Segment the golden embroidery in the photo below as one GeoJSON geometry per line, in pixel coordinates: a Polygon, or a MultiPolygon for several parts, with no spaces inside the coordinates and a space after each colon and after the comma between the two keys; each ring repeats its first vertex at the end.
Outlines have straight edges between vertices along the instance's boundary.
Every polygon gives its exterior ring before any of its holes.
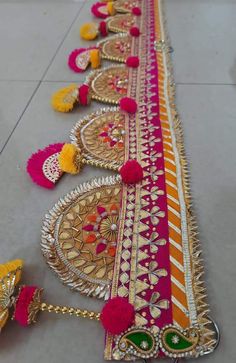
{"type": "Polygon", "coordinates": [[[131,52],[131,48],[132,38],[130,35],[124,34],[120,34],[101,41],[97,44],[101,50],[101,55],[103,59],[106,59],[119,62],[125,62],[128,56],[130,56],[131,52]]]}
{"type": "Polygon", "coordinates": [[[103,71],[95,71],[91,73],[87,79],[88,84],[91,88],[91,97],[94,99],[105,103],[118,104],[121,98],[127,96],[128,84],[128,70],[125,66],[122,65],[118,66],[112,66],[102,70],[103,71]]]}
{"type": "Polygon", "coordinates": [[[132,12],[132,8],[137,7],[139,5],[139,1],[135,0],[134,1],[128,0],[117,0],[114,4],[114,8],[115,8],[117,12],[122,13],[132,12]]]}
{"type": "Polygon", "coordinates": [[[42,230],[42,249],[48,263],[57,273],[62,281],[73,289],[77,290],[85,294],[107,299],[109,293],[110,283],[112,277],[118,229],[119,209],[121,194],[121,187],[119,184],[119,176],[115,177],[104,178],[80,186],[58,202],[45,218],[44,224],[42,230]]]}
{"type": "Polygon", "coordinates": [[[117,108],[108,108],[91,114],[78,122],[72,130],[71,137],[73,143],[81,149],[84,158],[88,160],[96,160],[98,166],[109,168],[118,169],[124,162],[124,153],[125,123],[128,116],[120,112],[117,108]]]}
{"type": "Polygon", "coordinates": [[[135,24],[135,16],[131,14],[126,14],[124,15],[117,15],[113,17],[108,18],[107,23],[108,30],[115,33],[125,33],[129,32],[130,28],[135,24]]]}

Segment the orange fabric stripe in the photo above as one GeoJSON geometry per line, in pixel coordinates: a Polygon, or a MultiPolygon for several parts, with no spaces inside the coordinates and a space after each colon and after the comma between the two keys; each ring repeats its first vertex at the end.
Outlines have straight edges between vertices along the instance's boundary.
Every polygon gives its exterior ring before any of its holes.
{"type": "Polygon", "coordinates": [[[166,168],[170,170],[175,172],[176,174],[176,170],[174,165],[167,160],[165,160],[166,168]]]}
{"type": "Polygon", "coordinates": [[[170,251],[172,256],[182,265],[183,265],[183,257],[182,252],[178,250],[175,246],[171,245],[170,246],[170,251]]]}
{"type": "Polygon", "coordinates": [[[169,194],[177,200],[178,200],[178,194],[177,190],[167,184],[166,186],[167,194],[169,194]]]}
{"type": "Polygon", "coordinates": [[[177,285],[173,284],[172,285],[172,289],[173,295],[178,296],[178,301],[185,307],[187,307],[187,301],[186,296],[183,292],[183,291],[179,289],[177,285]]]}
{"type": "Polygon", "coordinates": [[[185,286],[185,282],[184,275],[174,264],[171,264],[171,274],[184,286],[185,286]]]}
{"type": "Polygon", "coordinates": [[[180,219],[179,217],[175,215],[172,211],[169,210],[168,214],[169,216],[169,221],[173,224],[179,228],[181,228],[180,219]]]}
{"type": "MultiPolygon", "coordinates": [[[[164,142],[164,155],[166,156],[168,153],[168,151],[172,151],[172,149],[171,145],[168,144],[164,142]]],[[[171,155],[170,153],[169,155],[171,155]]]]}
{"type": "Polygon", "coordinates": [[[167,170],[166,173],[166,179],[170,181],[171,182],[176,185],[177,183],[176,177],[168,172],[167,170]]]}
{"type": "Polygon", "coordinates": [[[179,212],[180,210],[179,205],[177,204],[169,198],[168,199],[168,205],[170,206],[174,209],[179,212]]]}
{"type": "Polygon", "coordinates": [[[177,243],[182,244],[182,240],[180,234],[175,231],[175,230],[170,227],[169,230],[169,234],[172,239],[177,243]]]}
{"type": "Polygon", "coordinates": [[[173,309],[174,320],[183,328],[185,328],[189,327],[189,319],[174,303],[172,307],[173,309]]]}

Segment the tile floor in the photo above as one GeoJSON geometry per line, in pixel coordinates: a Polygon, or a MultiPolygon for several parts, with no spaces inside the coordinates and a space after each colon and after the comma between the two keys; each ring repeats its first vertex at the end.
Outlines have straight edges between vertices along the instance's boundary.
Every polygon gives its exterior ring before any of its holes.
{"type": "MultiPolygon", "coordinates": [[[[44,286],[48,301],[100,310],[101,303],[72,293],[60,284],[57,279],[46,266],[40,252],[40,223],[44,214],[58,198],[77,185],[75,177],[68,176],[52,191],[42,190],[31,183],[25,172],[26,159],[33,151],[52,142],[67,140],[69,131],[78,118],[87,111],[65,115],[55,113],[50,109],[49,100],[51,93],[68,82],[77,82],[84,78],[69,71],[66,64],[66,56],[70,50],[83,44],[78,35],[79,25],[90,17],[89,7],[95,0],[67,1],[4,1],[0,0],[0,43],[1,47],[0,64],[0,207],[0,261],[22,256],[26,261],[24,281],[44,286]]],[[[206,277],[212,316],[218,321],[222,332],[222,339],[219,349],[213,355],[200,359],[207,363],[235,362],[236,352],[235,344],[236,296],[235,282],[236,278],[235,262],[236,248],[235,216],[236,202],[236,145],[235,141],[236,125],[236,50],[235,46],[236,20],[236,0],[165,0],[170,39],[174,49],[173,58],[177,91],[177,102],[184,126],[187,153],[189,157],[192,180],[192,187],[206,267],[206,277]]],[[[93,322],[65,318],[59,319],[55,316],[48,317],[42,314],[39,323],[32,328],[23,330],[12,323],[2,332],[0,342],[0,363],[42,363],[103,362],[102,354],[103,336],[99,326],[93,322]]],[[[80,177],[80,181],[86,180],[95,175],[105,175],[103,171],[87,168],[80,177]]]]}

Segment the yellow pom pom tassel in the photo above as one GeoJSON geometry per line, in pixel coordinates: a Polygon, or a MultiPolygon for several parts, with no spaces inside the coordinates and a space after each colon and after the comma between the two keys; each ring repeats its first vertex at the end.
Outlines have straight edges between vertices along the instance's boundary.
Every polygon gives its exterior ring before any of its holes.
{"type": "Polygon", "coordinates": [[[18,283],[20,281],[22,270],[23,265],[23,261],[18,259],[16,260],[10,261],[4,264],[0,264],[0,330],[4,327],[9,317],[9,309],[8,305],[3,305],[8,302],[7,298],[9,297],[10,298],[7,293],[13,294],[14,290],[14,288],[18,283]],[[3,298],[2,302],[4,303],[1,306],[1,298],[3,298]],[[4,298],[4,294],[5,296],[5,301],[4,298]]]}
{"type": "Polygon", "coordinates": [[[74,106],[77,101],[78,90],[78,86],[75,84],[73,84],[69,86],[59,90],[53,94],[51,101],[51,104],[54,110],[61,112],[68,112],[72,110],[74,106]]]}
{"type": "Polygon", "coordinates": [[[96,69],[100,67],[101,63],[100,50],[98,49],[94,49],[90,50],[90,55],[91,67],[94,69],[96,69]]]}
{"type": "MultiPolygon", "coordinates": [[[[11,261],[10,261],[4,264],[0,264],[0,280],[6,277],[9,273],[14,273],[15,271],[16,278],[15,283],[16,285],[19,281],[21,277],[21,272],[23,265],[23,261],[19,259],[11,261]]],[[[1,286],[0,288],[1,290],[1,286]]]]}
{"type": "Polygon", "coordinates": [[[81,150],[74,145],[72,144],[65,144],[62,149],[58,158],[59,163],[60,167],[64,172],[72,174],[77,174],[79,173],[81,169],[81,165],[82,157],[81,150]]]}
{"type": "Polygon", "coordinates": [[[80,35],[82,39],[89,40],[94,40],[98,35],[98,29],[96,24],[92,23],[86,23],[82,25],[80,29],[80,35]]]}
{"type": "Polygon", "coordinates": [[[112,1],[109,1],[107,4],[107,9],[108,13],[110,16],[114,16],[116,14],[116,10],[112,1]]]}

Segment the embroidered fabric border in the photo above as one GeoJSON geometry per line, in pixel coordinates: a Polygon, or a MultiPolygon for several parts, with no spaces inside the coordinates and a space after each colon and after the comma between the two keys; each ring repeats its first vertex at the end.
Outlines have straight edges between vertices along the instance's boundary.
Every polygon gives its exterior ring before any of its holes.
{"type": "MultiPolygon", "coordinates": [[[[204,300],[205,292],[200,277],[203,270],[199,260],[199,250],[194,219],[191,212],[188,186],[187,165],[184,154],[182,132],[175,106],[168,45],[164,25],[161,0],[149,0],[142,3],[141,36],[133,41],[135,54],[141,59],[139,70],[129,70],[129,96],[135,98],[139,106],[139,111],[136,116],[131,116],[126,136],[126,149],[129,159],[136,158],[143,168],[145,173],[144,182],[135,186],[124,186],[116,257],[111,292],[111,297],[119,296],[128,297],[130,302],[135,306],[136,314],[135,325],[153,329],[157,333],[163,328],[171,324],[179,328],[198,327],[201,332],[202,351],[210,351],[215,344],[214,333],[208,326],[211,321],[207,318],[208,308],[204,300]]],[[[109,333],[106,337],[105,359],[109,360],[113,359],[114,338],[109,333]]]]}

